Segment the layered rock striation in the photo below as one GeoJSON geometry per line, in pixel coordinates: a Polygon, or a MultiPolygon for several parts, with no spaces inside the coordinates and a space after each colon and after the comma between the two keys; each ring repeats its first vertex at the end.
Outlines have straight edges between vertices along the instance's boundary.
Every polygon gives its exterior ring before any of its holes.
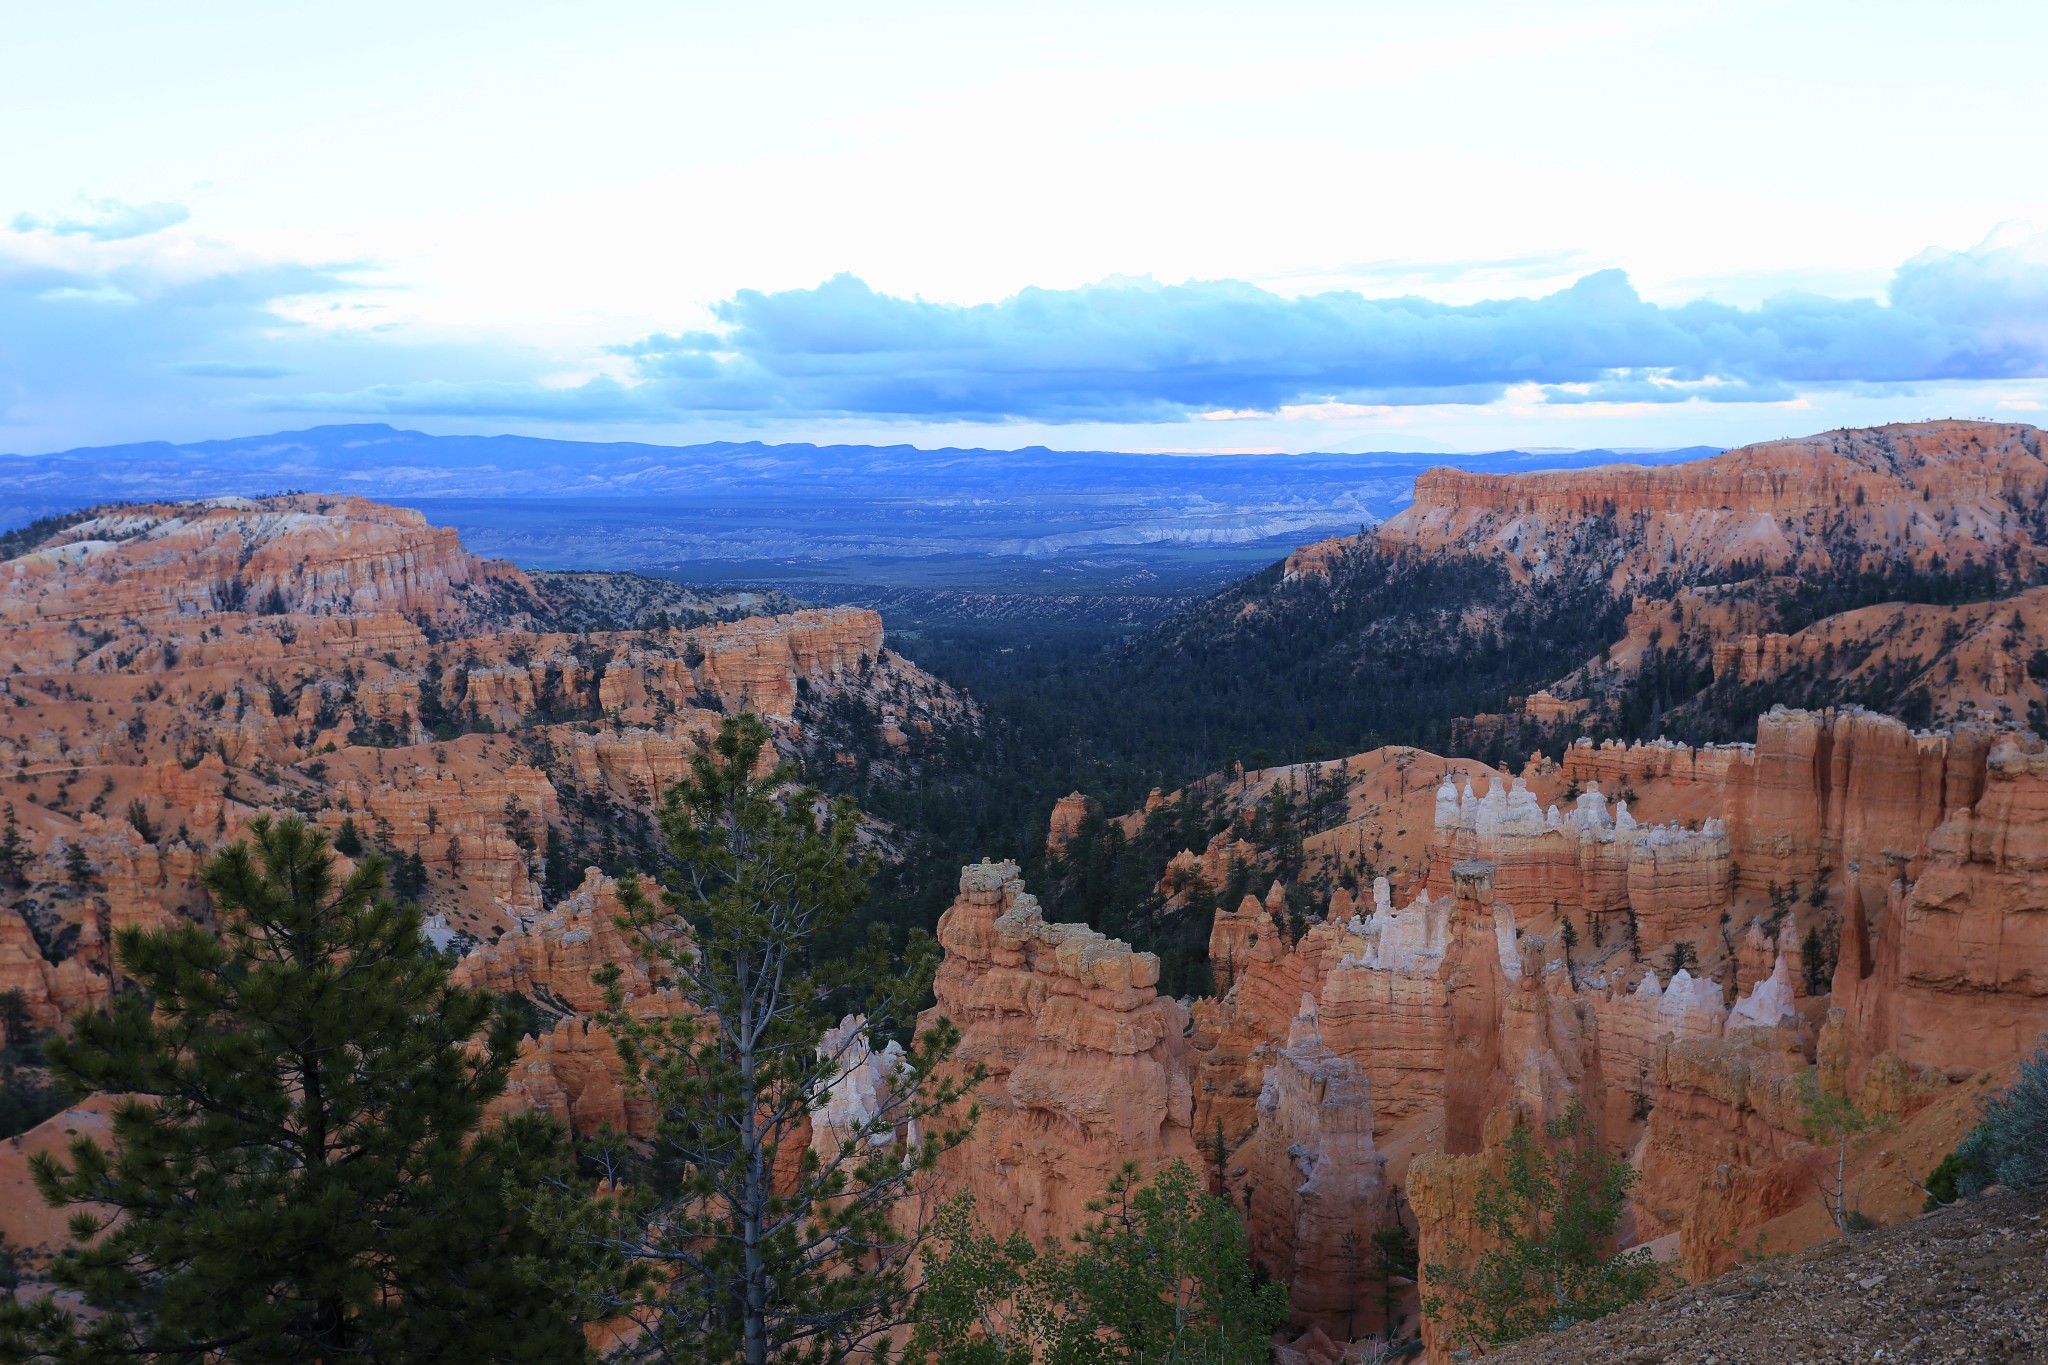
{"type": "Polygon", "coordinates": [[[1127,1161],[1148,1172],[1176,1159],[1194,1160],[1193,1103],[1185,1056],[1187,1008],[1157,993],[1158,959],[1080,925],[1048,923],[1011,862],[970,865],[962,870],[958,897],[940,919],[937,934],[946,954],[934,986],[936,1000],[920,1026],[947,1017],[962,1031],[953,1066],[986,1072],[974,1095],[983,1115],[970,1140],[941,1158],[943,1189],[975,1194],[979,1214],[999,1237],[1018,1230],[1036,1242],[1079,1229],[1087,1207],[1127,1161]]]}
{"type": "Polygon", "coordinates": [[[875,613],[844,608],[634,630],[552,630],[575,608],[511,565],[477,558],[419,513],[346,497],[293,496],[115,508],[72,526],[0,566],[0,629],[9,643],[0,684],[0,824],[11,809],[22,858],[0,907],[0,989],[20,989],[31,1018],[46,1028],[105,998],[118,984],[109,946],[118,930],[212,916],[197,874],[206,857],[266,811],[296,811],[327,830],[350,858],[385,854],[402,889],[440,917],[447,943],[463,949],[509,936],[529,953],[540,921],[577,920],[579,869],[651,857],[653,806],[725,714],[748,708],[767,718],[784,753],[815,747],[805,707],[849,695],[886,721],[871,739],[887,762],[913,763],[936,726],[972,722],[967,700],[886,651],[875,613]]]}

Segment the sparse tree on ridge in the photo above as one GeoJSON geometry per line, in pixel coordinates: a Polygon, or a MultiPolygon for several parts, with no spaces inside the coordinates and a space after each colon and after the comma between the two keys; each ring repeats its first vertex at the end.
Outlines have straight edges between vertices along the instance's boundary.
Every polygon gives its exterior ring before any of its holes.
{"type": "Polygon", "coordinates": [[[1800,1121],[1803,1132],[1829,1155],[1829,1164],[1814,1176],[1824,1206],[1839,1230],[1847,1232],[1869,1227],[1869,1221],[1856,1207],[1858,1193],[1849,1173],[1850,1160],[1876,1135],[1892,1127],[1890,1119],[1866,1112],[1850,1097],[1827,1090],[1820,1082],[1817,1071],[1809,1069],[1798,1076],[1796,1083],[1802,1108],[1800,1121]]]}
{"type": "Polygon", "coordinates": [[[631,1091],[653,1103],[657,1131],[642,1155],[607,1142],[590,1153],[608,1178],[603,1197],[588,1201],[567,1190],[554,1206],[554,1223],[581,1244],[624,1257],[642,1273],[626,1284],[584,1283],[601,1310],[629,1314],[645,1330],[622,1350],[629,1359],[674,1362],[836,1361],[889,1330],[914,1292],[909,1270],[924,1230],[913,1198],[942,1151],[966,1135],[946,1122],[976,1076],[936,1077],[958,1036],[947,1022],[914,1039],[898,1061],[880,1057],[872,1111],[848,1117],[836,1149],[811,1146],[811,1118],[843,1071],[911,1029],[937,964],[936,944],[920,933],[899,952],[879,925],[860,951],[828,961],[818,952],[863,901],[875,861],[858,849],[859,816],[849,800],[825,805],[815,792],[794,789],[787,764],[758,772],[770,736],[756,716],[728,717],[710,748],[693,756],[691,775],[667,791],[658,820],[679,871],[657,896],[622,878],[623,928],[687,1009],[643,1016],[623,995],[616,967],[600,974],[609,995],[599,1022],[617,1041],[631,1091]],[[865,1027],[837,1029],[841,1010],[864,1011],[865,1027]]]}

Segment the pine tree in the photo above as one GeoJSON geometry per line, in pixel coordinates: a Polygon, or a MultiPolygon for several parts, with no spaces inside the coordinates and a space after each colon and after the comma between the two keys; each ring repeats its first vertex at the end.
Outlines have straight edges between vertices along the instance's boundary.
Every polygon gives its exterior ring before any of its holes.
{"type": "Polygon", "coordinates": [[[141,990],[118,998],[109,1014],[81,1014],[70,1038],[47,1045],[56,1074],[69,1087],[124,1096],[114,1113],[112,1151],[80,1136],[65,1163],[46,1153],[32,1162],[37,1185],[51,1206],[73,1208],[73,1245],[54,1258],[50,1275],[97,1310],[80,1322],[47,1299],[0,1309],[0,1359],[157,1359],[243,1363],[360,1360],[576,1361],[585,1355],[579,1326],[527,1268],[548,1249],[520,1210],[520,1195],[561,1166],[566,1144],[555,1124],[528,1114],[478,1132],[486,1106],[503,1092],[519,1035],[487,995],[451,985],[448,964],[426,944],[418,911],[383,894],[383,862],[371,857],[337,886],[326,837],[297,818],[263,819],[206,865],[204,879],[222,913],[223,939],[194,926],[118,935],[120,963],[141,990]]]}
{"type": "Polygon", "coordinates": [[[1411,1280],[1418,1274],[1418,1249],[1412,1233],[1398,1216],[1392,1224],[1374,1229],[1371,1235],[1370,1277],[1378,1284],[1384,1336],[1390,1341],[1394,1338],[1394,1310],[1400,1291],[1397,1280],[1404,1278],[1411,1280]]]}
{"type": "Polygon", "coordinates": [[[1019,1233],[999,1243],[976,1218],[971,1198],[954,1202],[941,1215],[904,1360],[919,1365],[1167,1365],[1171,1362],[1210,1362],[1214,1365],[1262,1365],[1271,1355],[1271,1334],[1287,1316],[1286,1291],[1277,1282],[1260,1283],[1251,1265],[1243,1223],[1227,1199],[1208,1193],[1190,1165],[1177,1160],[1143,1183],[1135,1164],[1127,1164],[1090,1208],[1096,1217],[1074,1237],[1073,1249],[1035,1248],[1019,1233]]]}
{"type": "Polygon", "coordinates": [[[10,801],[4,805],[4,824],[0,824],[0,883],[18,886],[24,881],[23,873],[28,861],[28,850],[21,837],[15,805],[10,801]]]}
{"type": "Polygon", "coordinates": [[[823,954],[864,899],[875,861],[858,850],[859,818],[852,804],[794,788],[789,764],[759,772],[769,733],[754,715],[728,717],[710,748],[693,756],[691,775],[666,792],[658,821],[680,872],[657,899],[630,877],[621,879],[622,922],[640,952],[690,1010],[642,1018],[624,998],[615,966],[600,973],[608,998],[598,1022],[616,1039],[631,1088],[653,1104],[657,1129],[643,1166],[612,1150],[593,1151],[617,1193],[592,1201],[560,1200],[556,1225],[586,1245],[622,1253],[646,1274],[626,1287],[584,1286],[603,1310],[630,1312],[646,1329],[626,1350],[631,1358],[689,1362],[837,1360],[890,1328],[910,1297],[909,1268],[922,1236],[903,1200],[965,1130],[938,1126],[978,1074],[943,1081],[934,1077],[958,1036],[944,1020],[898,1057],[881,1043],[908,1034],[937,964],[936,946],[921,933],[897,951],[880,925],[856,952],[823,954]],[[811,1117],[846,1068],[873,1063],[872,1109],[848,1116],[835,1150],[812,1145],[811,1117]]]}
{"type": "Polygon", "coordinates": [[[1442,1324],[1453,1347],[1466,1350],[1501,1344],[1602,1316],[1652,1293],[1667,1280],[1667,1272],[1640,1249],[1616,1255],[1610,1249],[1636,1171],[1600,1144],[1582,1105],[1575,1101],[1539,1132],[1520,1123],[1508,1139],[1502,1172],[1481,1172],[1471,1218],[1488,1247],[1475,1255],[1455,1239],[1446,1249],[1446,1262],[1428,1264],[1424,1316],[1442,1324]]]}
{"type": "Polygon", "coordinates": [[[66,864],[67,874],[75,885],[82,890],[90,885],[94,879],[96,871],[83,845],[77,842],[73,842],[68,845],[66,852],[66,864]]]}

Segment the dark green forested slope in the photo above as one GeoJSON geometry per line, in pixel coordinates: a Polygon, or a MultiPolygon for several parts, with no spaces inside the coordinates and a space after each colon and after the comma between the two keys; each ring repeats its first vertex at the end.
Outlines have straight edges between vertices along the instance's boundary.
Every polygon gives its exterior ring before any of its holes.
{"type": "MultiPolygon", "coordinates": [[[[1211,812],[1186,815],[1187,828],[1151,830],[1129,849],[1094,846],[1122,835],[1099,825],[1071,867],[1046,867],[1042,847],[1051,803],[1069,790],[1084,790],[1111,811],[1133,808],[1154,785],[1172,789],[1241,761],[1249,767],[1339,756],[1393,742],[1450,751],[1457,718],[1493,710],[1571,670],[1621,633],[1626,607],[1593,575],[1518,586],[1496,563],[1467,557],[1386,554],[1364,546],[1337,560],[1330,574],[1284,582],[1277,564],[1135,637],[1108,647],[1080,632],[1007,638],[964,630],[898,642],[911,657],[973,693],[985,707],[985,725],[922,738],[910,763],[890,763],[879,742],[879,719],[854,698],[818,699],[803,714],[823,753],[851,753],[857,762],[814,764],[813,781],[856,795],[870,812],[896,828],[907,857],[884,877],[873,913],[905,926],[929,926],[950,898],[959,864],[985,856],[1017,858],[1053,914],[1093,920],[1144,943],[1149,937],[1141,904],[1172,851],[1201,844],[1219,825],[1211,812]]],[[[1199,946],[1177,935],[1176,954],[1199,957],[1199,946]]]]}

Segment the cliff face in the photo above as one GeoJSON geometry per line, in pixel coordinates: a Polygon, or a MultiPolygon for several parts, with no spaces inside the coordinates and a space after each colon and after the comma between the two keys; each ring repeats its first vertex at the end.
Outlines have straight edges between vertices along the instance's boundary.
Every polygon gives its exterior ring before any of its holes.
{"type": "Polygon", "coordinates": [[[1375,1151],[1370,1085],[1357,1062],[1334,1052],[1320,1037],[1318,1006],[1306,995],[1267,1071],[1258,1097],[1256,1139],[1246,1159],[1251,1253],[1267,1272],[1289,1285],[1295,1322],[1317,1327],[1339,1340],[1348,1340],[1379,1324],[1360,1293],[1361,1268],[1369,1262],[1372,1232],[1387,1226],[1392,1215],[1384,1158],[1375,1151]]]}
{"type": "Polygon", "coordinates": [[[937,935],[946,953],[922,1027],[943,1016],[962,1029],[954,1067],[985,1067],[987,1077],[974,1093],[983,1115],[969,1142],[945,1154],[939,1171],[944,1192],[973,1192],[979,1213],[999,1238],[1019,1230],[1036,1242],[1080,1229],[1087,1207],[1127,1160],[1149,1172],[1175,1159],[1194,1160],[1193,1106],[1183,1041],[1189,1017],[1183,1004],[1157,994],[1158,960],[1078,924],[1046,924],[1035,897],[1024,890],[1013,862],[964,867],[958,897],[940,919],[937,935]]]}
{"type": "MultiPolygon", "coordinates": [[[[2033,735],[1980,723],[1928,732],[1862,709],[1778,710],[1761,718],[1752,743],[1701,746],[1580,742],[1514,776],[1406,749],[1228,779],[1229,802],[1246,813],[1204,848],[1174,856],[1158,889],[1169,914],[1238,863],[1265,892],[1214,912],[1208,950],[1217,995],[1192,1001],[1187,1051],[1195,1137],[1219,1185],[1246,1208],[1255,1254],[1291,1290],[1297,1324],[1357,1335],[1373,1329],[1321,1249],[1351,1230],[1316,1199],[1340,1160],[1351,1170],[1346,1218],[1412,1218],[1427,1250],[1469,1240],[1469,1196],[1515,1122],[1538,1124],[1582,1103],[1598,1140],[1640,1170],[1628,1236],[1661,1245],[1691,1275],[1715,1274],[1760,1236],[1779,1250],[1826,1234],[1814,1200],[1820,1155],[1802,1128],[1801,1076],[1810,1076],[1939,1145],[1988,1076],[2032,1049],[2048,1002],[2048,925],[2033,889],[2048,871],[2048,751],[2033,735]],[[1407,870],[1402,892],[1388,876],[1328,893],[1307,917],[1276,875],[1283,848],[1261,843],[1249,812],[1277,791],[1307,792],[1349,774],[1336,825],[1300,840],[1303,882],[1352,881],[1378,857],[1407,870]],[[1400,848],[1358,837],[1367,826],[1401,836],[1400,848]]],[[[1854,1164],[1873,1192],[1927,1171],[1871,1151],[1854,1164]]],[[[1872,1216],[1902,1216],[1909,1204],[1871,1194],[1872,1216]]],[[[1214,797],[1205,786],[1160,797],[1161,805],[1214,797]]]]}
{"type": "Polygon", "coordinates": [[[1832,432],[1802,439],[1766,442],[1687,464],[1516,475],[1478,475],[1452,469],[1430,470],[1417,479],[1414,503],[1374,532],[1381,545],[1497,555],[1520,573],[1542,575],[1574,559],[1590,544],[1589,531],[1611,526],[1625,553],[1611,571],[1618,588],[1672,573],[1693,578],[1750,565],[1779,574],[1880,567],[1899,558],[1918,565],[1988,562],[2016,549],[2026,564],[2039,563],[2048,546],[2036,520],[2048,482],[2048,456],[2040,430],[2022,425],[1949,421],[1832,432]]]}
{"type": "Polygon", "coordinates": [[[0,616],[19,627],[125,620],[145,626],[224,612],[359,617],[390,613],[421,623],[475,625],[536,604],[534,583],[509,563],[480,560],[463,550],[453,529],[429,526],[423,514],[351,497],[290,496],[255,500],[238,498],[125,507],[73,526],[0,568],[0,616]]]}
{"type": "Polygon", "coordinates": [[[123,508],[81,523],[0,567],[0,631],[9,643],[0,688],[0,821],[11,806],[26,856],[19,883],[0,894],[0,989],[19,988],[36,1023],[50,1027],[113,989],[113,933],[212,913],[196,875],[205,858],[262,811],[296,810],[355,848],[384,852],[456,946],[498,945],[505,950],[490,985],[551,978],[566,1016],[588,1009],[588,961],[549,974],[542,957],[582,951],[583,921],[611,930],[574,908],[597,893],[577,883],[587,863],[631,860],[652,838],[651,807],[724,713],[748,707],[768,718],[785,752],[813,743],[797,716],[804,699],[850,693],[897,724],[898,738],[968,717],[966,700],[883,650],[880,618],[862,609],[807,611],[678,629],[547,631],[571,609],[513,566],[477,559],[418,513],[352,498],[292,497],[123,508]]]}
{"type": "Polygon", "coordinates": [[[1469,718],[1468,734],[1624,724],[1629,684],[1646,664],[1671,655],[1719,685],[1663,698],[1673,727],[1728,734],[1736,693],[1813,706],[1856,702],[1947,723],[1976,718],[2020,722],[2048,702],[2048,686],[2027,667],[2048,611],[2048,448],[2040,429],[2014,424],[1947,421],[1844,431],[1750,446],[1689,464],[1504,475],[1437,469],[1418,477],[1413,504],[1367,534],[1304,547],[1289,558],[1281,584],[1340,579],[1351,557],[1496,566],[1516,585],[1475,608],[1505,623],[1555,597],[1594,588],[1626,624],[1587,651],[1598,654],[1555,677],[1527,676],[1508,712],[1469,718]]]}
{"type": "Polygon", "coordinates": [[[1846,1014],[1847,1084],[1860,1086],[1876,1059],[1890,1053],[1906,1064],[1957,1078],[2025,1055],[2040,1039],[2048,996],[2048,753],[2035,735],[2006,734],[1997,739],[1978,772],[1963,773],[1960,785],[1976,797],[1951,807],[1947,817],[1926,836],[1924,857],[1889,863],[1900,874],[1875,897],[1858,884],[1843,925],[1843,950],[1833,978],[1833,1003],[1846,1014]]]}

